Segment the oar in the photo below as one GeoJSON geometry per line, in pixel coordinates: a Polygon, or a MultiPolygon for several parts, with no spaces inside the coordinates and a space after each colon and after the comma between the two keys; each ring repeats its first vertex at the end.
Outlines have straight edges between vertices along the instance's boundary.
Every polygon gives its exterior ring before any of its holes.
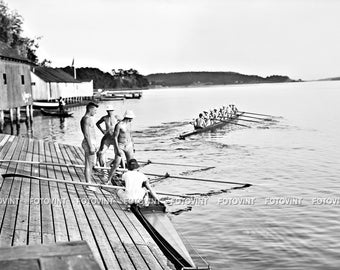
{"type": "Polygon", "coordinates": [[[273,119],[269,118],[263,118],[257,117],[249,116],[242,114],[238,115],[244,117],[248,118],[261,120],[266,121],[273,121],[273,119]]]}
{"type": "Polygon", "coordinates": [[[238,111],[245,114],[248,114],[257,115],[271,117],[275,117],[275,116],[264,114],[255,113],[242,111],[238,111]]]}
{"type": "MultiPolygon", "coordinates": [[[[221,122],[225,122],[225,123],[237,125],[249,128],[251,128],[251,126],[241,124],[233,122],[229,121],[231,122],[228,121],[220,120],[221,122]]],[[[236,118],[235,120],[237,120],[236,118]]]]}
{"type": "MultiPolygon", "coordinates": [[[[50,166],[71,167],[78,168],[83,168],[86,166],[79,164],[70,164],[56,163],[52,163],[35,161],[31,161],[15,160],[0,160],[0,164],[2,161],[2,163],[6,162],[7,163],[13,162],[14,163],[24,163],[33,165],[50,166]]],[[[109,170],[112,168],[108,167],[105,167],[95,166],[94,169],[100,169],[109,170]]],[[[127,169],[117,168],[117,171],[121,171],[123,172],[127,171],[127,169]]]]}
{"type": "Polygon", "coordinates": [[[236,120],[240,121],[244,121],[258,123],[262,123],[260,121],[256,121],[247,119],[243,119],[239,118],[236,120]]]}
{"type": "Polygon", "coordinates": [[[140,163],[149,164],[167,165],[174,166],[180,166],[191,167],[208,168],[215,168],[213,167],[209,167],[198,165],[183,164],[175,163],[168,163],[158,162],[154,162],[150,160],[146,161],[139,161],[140,163]]]}
{"type": "MultiPolygon", "coordinates": [[[[16,178],[29,178],[41,181],[53,182],[65,184],[69,184],[85,186],[90,186],[99,188],[104,189],[120,189],[125,190],[125,186],[117,186],[109,185],[95,184],[91,183],[74,181],[62,180],[52,178],[48,178],[35,176],[17,173],[10,173],[6,174],[2,174],[3,179],[10,177],[18,177],[13,179],[20,180],[16,178]]],[[[176,194],[165,192],[163,192],[159,191],[161,192],[156,192],[157,194],[169,196],[184,197],[191,197],[193,196],[189,196],[180,194],[176,194]]]]}
{"type": "Polygon", "coordinates": [[[229,181],[224,181],[209,179],[194,178],[178,176],[174,176],[167,173],[164,175],[148,173],[145,173],[146,175],[151,176],[165,177],[165,176],[170,178],[181,179],[192,181],[198,181],[209,182],[225,184],[230,184],[241,185],[245,187],[249,187],[252,185],[248,183],[231,182],[229,181]]]}

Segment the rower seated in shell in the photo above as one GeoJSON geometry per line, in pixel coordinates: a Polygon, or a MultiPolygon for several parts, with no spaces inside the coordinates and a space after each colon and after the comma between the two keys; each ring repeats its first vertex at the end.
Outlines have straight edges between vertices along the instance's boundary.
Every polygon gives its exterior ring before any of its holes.
{"type": "Polygon", "coordinates": [[[196,120],[195,118],[194,124],[194,128],[195,130],[199,129],[203,129],[206,125],[205,120],[202,113],[200,113],[198,118],[196,120]]]}
{"type": "Polygon", "coordinates": [[[149,203],[149,195],[154,201],[159,201],[157,195],[153,190],[150,185],[149,181],[146,175],[138,170],[139,166],[136,159],[132,159],[128,161],[128,171],[123,174],[122,177],[123,182],[125,182],[125,190],[118,191],[119,196],[123,202],[129,205],[134,204],[139,204],[147,206],[149,203]]]}

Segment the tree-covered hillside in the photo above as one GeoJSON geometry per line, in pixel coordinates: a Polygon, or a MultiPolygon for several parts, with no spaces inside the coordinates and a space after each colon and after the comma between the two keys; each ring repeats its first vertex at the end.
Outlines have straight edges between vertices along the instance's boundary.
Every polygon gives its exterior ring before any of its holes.
{"type": "MultiPolygon", "coordinates": [[[[107,72],[104,72],[97,68],[86,67],[84,68],[77,68],[76,73],[77,79],[82,80],[94,80],[94,89],[103,89],[126,88],[143,88],[148,87],[149,83],[147,79],[137,71],[133,69],[125,70],[120,69],[117,72],[113,70],[113,75],[107,72]]],[[[73,76],[74,74],[74,70],[72,66],[68,66],[61,69],[73,76]]]]}
{"type": "Polygon", "coordinates": [[[22,16],[15,11],[10,10],[7,5],[4,1],[0,0],[0,41],[4,42],[11,48],[15,49],[21,57],[23,57],[29,60],[33,63],[38,64],[38,58],[36,54],[36,50],[38,47],[37,40],[40,38],[34,39],[29,38],[22,35],[23,31],[23,20],[22,16]]]}
{"type": "Polygon", "coordinates": [[[246,75],[238,73],[232,72],[178,72],[174,73],[163,73],[151,74],[146,76],[149,81],[151,85],[158,86],[156,85],[169,86],[183,86],[206,85],[217,85],[232,84],[255,83],[263,83],[286,82],[290,82],[292,81],[289,77],[276,75],[270,76],[265,78],[255,75],[246,75]]]}

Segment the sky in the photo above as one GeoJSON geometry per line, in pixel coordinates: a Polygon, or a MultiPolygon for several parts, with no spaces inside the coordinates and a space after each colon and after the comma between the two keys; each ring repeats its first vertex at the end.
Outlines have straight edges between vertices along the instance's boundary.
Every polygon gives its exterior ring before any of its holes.
{"type": "Polygon", "coordinates": [[[286,75],[293,79],[309,80],[340,76],[340,0],[334,0],[5,0],[11,10],[16,10],[24,19],[24,35],[31,38],[42,36],[37,53],[40,60],[46,59],[51,60],[53,67],[63,67],[71,64],[73,58],[77,67],[96,67],[106,72],[119,68],[126,69],[133,68],[145,75],[152,73],[189,71],[231,71],[251,75],[269,76],[274,75],[286,75]]]}

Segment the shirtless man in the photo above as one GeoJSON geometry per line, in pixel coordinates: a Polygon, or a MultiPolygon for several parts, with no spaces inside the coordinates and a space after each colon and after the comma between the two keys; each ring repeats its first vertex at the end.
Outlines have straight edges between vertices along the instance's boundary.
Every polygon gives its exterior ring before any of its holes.
{"type": "Polygon", "coordinates": [[[231,105],[230,104],[227,108],[227,118],[231,118],[232,116],[232,112],[233,114],[232,109],[231,105]]]}
{"type": "Polygon", "coordinates": [[[205,121],[202,113],[200,113],[199,116],[199,118],[195,119],[194,124],[194,128],[195,130],[204,128],[205,126],[205,121]]]}
{"type": "Polygon", "coordinates": [[[114,130],[115,126],[117,123],[117,118],[118,117],[113,114],[114,109],[112,105],[107,107],[107,112],[108,114],[104,116],[99,120],[97,121],[96,125],[99,129],[104,135],[102,139],[101,140],[99,151],[97,152],[97,156],[100,166],[105,166],[105,160],[104,156],[106,152],[109,147],[114,145],[114,130]],[[104,121],[106,129],[104,131],[101,126],[101,125],[104,121]]]}
{"type": "Polygon", "coordinates": [[[104,134],[111,130],[113,131],[115,126],[117,122],[117,116],[116,116],[113,114],[114,110],[113,106],[111,105],[107,107],[107,115],[106,115],[102,117],[97,121],[96,125],[100,131],[104,134]],[[105,131],[101,126],[101,125],[104,121],[105,125],[105,131]]]}
{"type": "Polygon", "coordinates": [[[202,112],[204,113],[204,116],[205,126],[207,126],[211,125],[211,123],[208,112],[206,111],[202,112]]]}
{"type": "Polygon", "coordinates": [[[133,158],[133,154],[134,150],[130,127],[130,123],[135,116],[131,110],[127,110],[122,121],[118,122],[115,127],[114,134],[114,141],[115,159],[108,178],[109,182],[111,181],[114,175],[116,170],[121,162],[123,156],[125,153],[126,161],[129,162],[133,158]]]}
{"type": "MultiPolygon", "coordinates": [[[[80,122],[81,128],[84,138],[81,145],[84,150],[85,154],[85,179],[87,183],[95,183],[91,177],[93,168],[95,164],[95,160],[96,156],[95,154],[96,150],[95,133],[95,127],[93,117],[96,113],[98,105],[92,102],[89,102],[86,107],[86,113],[82,118],[80,122]]],[[[89,190],[97,191],[97,189],[92,187],[88,187],[89,190]]]]}

